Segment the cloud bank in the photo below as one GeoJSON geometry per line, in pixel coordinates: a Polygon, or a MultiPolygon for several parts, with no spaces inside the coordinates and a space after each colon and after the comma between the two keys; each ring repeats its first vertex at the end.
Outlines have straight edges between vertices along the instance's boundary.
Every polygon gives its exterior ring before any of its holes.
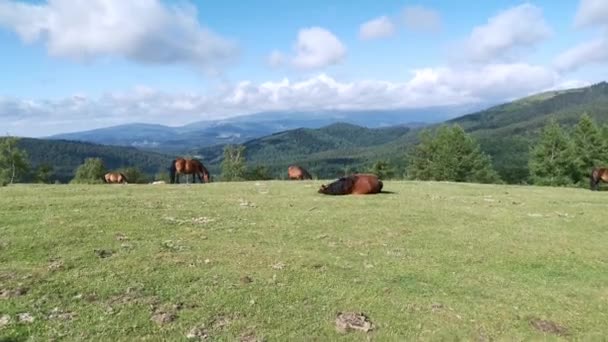
{"type": "Polygon", "coordinates": [[[42,42],[51,56],[66,58],[79,61],[87,61],[103,57],[121,57],[135,62],[149,64],[187,64],[202,68],[214,68],[233,59],[237,53],[236,43],[213,32],[198,22],[196,7],[185,3],[170,5],[159,0],[50,0],[46,3],[36,4],[11,1],[0,1],[0,26],[4,26],[15,32],[23,41],[29,43],[42,42]]]}

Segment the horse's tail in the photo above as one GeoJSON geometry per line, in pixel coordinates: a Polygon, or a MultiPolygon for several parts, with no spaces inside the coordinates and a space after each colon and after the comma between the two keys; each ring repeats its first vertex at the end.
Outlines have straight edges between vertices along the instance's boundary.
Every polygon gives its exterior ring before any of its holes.
{"type": "Polygon", "coordinates": [[[169,166],[170,178],[170,182],[171,184],[175,183],[176,170],[176,166],[175,165],[177,160],[175,158],[171,163],[170,168],[169,166]]]}
{"type": "Polygon", "coordinates": [[[595,168],[593,168],[591,172],[590,179],[590,188],[591,190],[595,190],[599,181],[599,173],[597,169],[595,168]]]}
{"type": "Polygon", "coordinates": [[[121,177],[122,175],[123,183],[127,184],[125,183],[128,183],[128,179],[127,178],[124,174],[125,173],[120,173],[121,177]]]}
{"type": "Polygon", "coordinates": [[[378,190],[379,194],[381,191],[382,193],[383,183],[380,179],[378,182],[378,190]]]}

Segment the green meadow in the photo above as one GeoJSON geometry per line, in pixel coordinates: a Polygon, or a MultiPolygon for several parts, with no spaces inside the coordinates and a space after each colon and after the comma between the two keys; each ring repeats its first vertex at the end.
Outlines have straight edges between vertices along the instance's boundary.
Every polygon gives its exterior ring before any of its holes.
{"type": "Polygon", "coordinates": [[[393,181],[385,182],[384,189],[393,193],[363,196],[327,196],[316,193],[321,181],[267,181],[183,185],[19,185],[0,188],[0,341],[176,341],[199,340],[228,341],[338,341],[533,340],[602,340],[608,333],[608,193],[569,188],[393,181]],[[362,313],[371,321],[371,330],[337,331],[336,315],[347,312],[362,313]]]}

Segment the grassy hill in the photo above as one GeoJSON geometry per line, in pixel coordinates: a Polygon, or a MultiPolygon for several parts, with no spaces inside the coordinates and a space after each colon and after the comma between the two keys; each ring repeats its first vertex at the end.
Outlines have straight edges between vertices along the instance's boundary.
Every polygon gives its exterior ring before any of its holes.
{"type": "Polygon", "coordinates": [[[19,139],[19,147],[27,152],[31,164],[34,168],[42,164],[47,164],[52,166],[54,170],[54,175],[52,179],[57,179],[63,182],[67,182],[73,178],[75,169],[87,158],[92,157],[97,157],[102,159],[107,169],[115,169],[133,166],[152,176],[160,170],[166,170],[174,157],[158,153],[142,151],[135,148],[127,147],[109,146],[90,143],[60,140],[50,140],[26,138],[19,139]]]}
{"type": "MultiPolygon", "coordinates": [[[[604,82],[589,87],[559,91],[546,92],[450,120],[447,124],[455,123],[462,126],[480,142],[482,149],[492,157],[494,166],[505,181],[512,183],[520,183],[528,178],[528,152],[538,137],[541,128],[553,117],[563,125],[570,126],[576,124],[583,113],[587,113],[601,124],[608,122],[608,83],[604,82]]],[[[320,177],[333,177],[343,173],[345,168],[365,170],[376,160],[390,160],[397,169],[399,173],[403,173],[405,166],[404,160],[407,150],[417,142],[420,129],[399,127],[372,129],[346,124],[337,124],[319,129],[301,129],[286,131],[246,142],[247,158],[250,163],[268,166],[276,175],[283,174],[288,163],[299,163],[308,167],[320,177]]],[[[193,151],[212,164],[212,168],[216,169],[221,159],[223,146],[213,146],[193,151]]],[[[426,128],[437,128],[438,124],[426,128]]]]}
{"type": "Polygon", "coordinates": [[[268,341],[314,340],[330,341],[405,340],[602,340],[608,333],[606,306],[606,249],[605,207],[606,193],[578,189],[387,181],[384,187],[395,194],[337,197],[316,194],[320,181],[292,182],[271,181],[196,185],[11,186],[0,189],[0,340],[183,341],[190,332],[213,340],[264,339],[268,341]],[[375,326],[369,333],[354,331],[340,337],[334,323],[339,312],[363,312],[375,326]]]}

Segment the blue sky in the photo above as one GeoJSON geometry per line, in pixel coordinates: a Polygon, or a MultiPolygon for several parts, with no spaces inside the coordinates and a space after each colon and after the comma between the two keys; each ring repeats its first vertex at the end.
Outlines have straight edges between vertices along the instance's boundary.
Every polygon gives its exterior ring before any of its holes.
{"type": "Polygon", "coordinates": [[[333,109],[354,110],[408,108],[505,101],[545,90],[581,86],[605,80],[608,70],[608,0],[558,1],[486,1],[467,6],[455,1],[324,1],[252,0],[248,1],[70,0],[28,1],[0,0],[0,116],[4,131],[19,135],[40,136],[61,132],[88,129],[132,122],[145,122],[172,125],[269,110],[312,110],[333,109]]]}

